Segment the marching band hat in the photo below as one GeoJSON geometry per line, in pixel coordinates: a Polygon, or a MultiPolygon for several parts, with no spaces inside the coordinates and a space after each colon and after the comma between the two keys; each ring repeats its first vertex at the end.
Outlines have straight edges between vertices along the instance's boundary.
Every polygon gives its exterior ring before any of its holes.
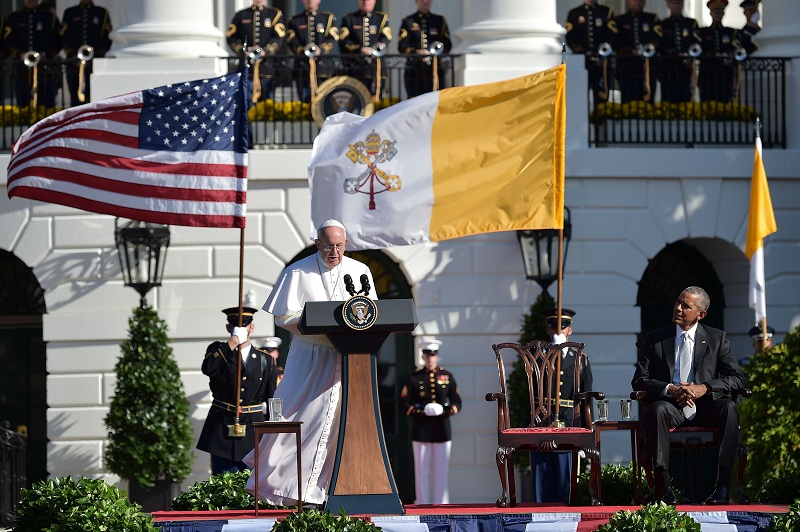
{"type": "MultiPolygon", "coordinates": [[[[562,328],[572,325],[571,324],[572,319],[576,313],[575,311],[567,308],[561,308],[561,322],[562,328]]],[[[546,311],[546,322],[548,326],[553,327],[557,327],[558,309],[556,308],[551,308],[546,311]]]]}
{"type": "Polygon", "coordinates": [[[423,353],[427,353],[438,354],[439,346],[443,343],[438,340],[428,340],[430,341],[423,342],[421,348],[423,353]]]}
{"type": "Polygon", "coordinates": [[[709,0],[706,5],[711,12],[717,12],[724,11],[728,4],[728,0],[709,0]]]}
{"type": "MultiPolygon", "coordinates": [[[[754,326],[749,330],[748,334],[754,339],[763,339],[762,328],[759,326],[754,326]]],[[[775,331],[771,326],[767,326],[767,338],[774,337],[775,331]]]]}
{"type": "Polygon", "coordinates": [[[743,9],[756,9],[758,8],[759,0],[745,0],[740,3],[740,7],[743,9]]]}
{"type": "Polygon", "coordinates": [[[282,340],[278,337],[266,337],[261,348],[267,350],[278,349],[281,344],[282,344],[282,340]]]}
{"type": "MultiPolygon", "coordinates": [[[[222,311],[227,317],[229,324],[238,326],[239,306],[225,309],[222,311]]],[[[252,322],[254,314],[257,312],[257,309],[245,306],[242,309],[242,325],[247,326],[252,322]]]]}

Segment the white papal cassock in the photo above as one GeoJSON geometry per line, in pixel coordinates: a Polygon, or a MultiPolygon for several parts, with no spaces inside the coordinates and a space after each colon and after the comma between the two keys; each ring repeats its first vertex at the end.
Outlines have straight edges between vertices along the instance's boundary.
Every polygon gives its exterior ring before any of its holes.
{"type": "MultiPolygon", "coordinates": [[[[283,398],[283,416],[290,421],[302,421],[302,454],[303,498],[305,502],[320,504],[325,501],[333,467],[339,427],[341,384],[341,356],[324,335],[301,335],[297,328],[305,302],[313,301],[343,301],[349,297],[344,285],[344,276],[349,273],[357,290],[361,288],[360,279],[362,274],[367,274],[371,288],[369,296],[376,300],[371,272],[365,264],[345,256],[339,266],[330,269],[317,253],[288,266],[283,271],[262,309],[274,315],[276,325],[289,331],[293,334],[282,381],[274,396],[283,398]]],[[[295,436],[291,434],[267,435],[263,436],[259,444],[259,491],[257,497],[272,504],[293,505],[298,500],[295,436]]],[[[254,451],[244,458],[245,464],[254,469],[254,451]]],[[[254,472],[247,482],[247,490],[253,494],[255,481],[254,472]]]]}

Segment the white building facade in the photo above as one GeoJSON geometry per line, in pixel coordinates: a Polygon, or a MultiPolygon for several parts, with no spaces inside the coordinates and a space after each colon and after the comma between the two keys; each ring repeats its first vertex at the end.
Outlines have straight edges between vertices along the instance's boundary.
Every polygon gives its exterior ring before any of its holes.
{"type": "MultiPolygon", "coordinates": [[[[577,311],[573,339],[586,343],[593,369],[595,386],[614,402],[629,395],[637,336],[642,330],[642,286],[651,286],[648,268],[665,251],[678,249],[684,262],[698,255],[717,279],[724,301],[724,324],[738,358],[752,352],[747,331],[753,324],[753,312],[747,305],[749,264],[744,251],[754,147],[589,147],[587,81],[582,57],[567,56],[568,101],[566,204],[572,212],[572,232],[563,284],[563,305],[577,311]]],[[[114,389],[114,368],[138,294],[123,284],[114,242],[114,218],[7,196],[4,169],[0,175],[0,247],[30,268],[44,292],[46,308],[40,330],[46,346],[46,457],[49,476],[84,475],[119,481],[104,468],[105,419],[114,389]]],[[[494,502],[501,492],[495,462],[497,408],[483,397],[499,388],[492,344],[518,340],[522,318],[541,290],[526,278],[515,233],[497,233],[457,239],[437,244],[391,248],[382,252],[397,264],[412,292],[420,323],[414,335],[442,339],[442,362],[456,377],[465,406],[455,419],[450,479],[451,502],[494,502]]],[[[223,32],[232,12],[250,3],[203,0],[107,2],[115,27],[113,57],[96,62],[93,98],[218,74],[226,51],[223,32]]],[[[239,231],[173,226],[163,285],[150,292],[148,300],[167,323],[198,435],[212,398],[200,366],[207,344],[225,335],[223,309],[238,303],[239,231]]],[[[764,7],[761,55],[787,57],[786,149],[765,149],[764,160],[779,230],[766,241],[767,313],[779,340],[800,323],[800,108],[800,38],[787,22],[800,19],[800,2],[773,0],[764,7]]],[[[446,15],[457,38],[457,50],[466,54],[463,82],[468,85],[511,78],[560,64],[566,11],[578,3],[549,0],[440,0],[433,9],[446,15]]],[[[253,290],[260,306],[283,268],[312,243],[307,169],[310,149],[251,150],[245,240],[245,291],[253,290]]],[[[603,463],[626,463],[631,459],[626,437],[603,434],[603,463]]],[[[395,27],[415,6],[410,0],[383,1],[395,27]]],[[[194,472],[184,485],[209,477],[209,455],[197,451],[194,472]]],[[[256,314],[256,337],[275,332],[269,315],[256,314]]],[[[703,2],[687,2],[687,13],[708,19],[703,2]]],[[[732,4],[729,25],[742,26],[738,7],[732,4]]],[[[663,15],[666,7],[654,0],[649,8],[663,15]]],[[[5,169],[10,157],[0,153],[0,166],[5,169]]],[[[3,316],[2,326],[13,326],[13,317],[3,316]]],[[[666,260],[656,264],[669,274],[666,260]]]]}

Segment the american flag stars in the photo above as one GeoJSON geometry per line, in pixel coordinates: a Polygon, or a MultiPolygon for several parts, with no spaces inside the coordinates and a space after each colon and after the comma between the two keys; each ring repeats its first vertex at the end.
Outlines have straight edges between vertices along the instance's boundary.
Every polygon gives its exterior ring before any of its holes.
{"type": "Polygon", "coordinates": [[[244,121],[236,118],[246,111],[240,107],[244,100],[238,98],[237,87],[242,73],[234,73],[220,78],[165,86],[143,91],[143,107],[141,112],[139,142],[142,149],[166,149],[178,151],[213,150],[223,150],[246,151],[247,139],[238,137],[246,136],[247,128],[236,127],[244,121]]]}

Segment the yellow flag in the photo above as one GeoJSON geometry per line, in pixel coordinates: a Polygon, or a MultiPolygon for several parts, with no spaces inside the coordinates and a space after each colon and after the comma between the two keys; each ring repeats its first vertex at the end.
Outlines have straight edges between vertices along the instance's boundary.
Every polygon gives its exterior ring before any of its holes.
{"type": "Polygon", "coordinates": [[[347,226],[349,249],[367,249],[430,242],[489,232],[563,227],[566,110],[565,95],[565,65],[561,66],[520,78],[481,85],[445,89],[415,97],[378,112],[367,118],[341,112],[328,118],[315,141],[309,167],[313,227],[332,217],[347,226]]]}

